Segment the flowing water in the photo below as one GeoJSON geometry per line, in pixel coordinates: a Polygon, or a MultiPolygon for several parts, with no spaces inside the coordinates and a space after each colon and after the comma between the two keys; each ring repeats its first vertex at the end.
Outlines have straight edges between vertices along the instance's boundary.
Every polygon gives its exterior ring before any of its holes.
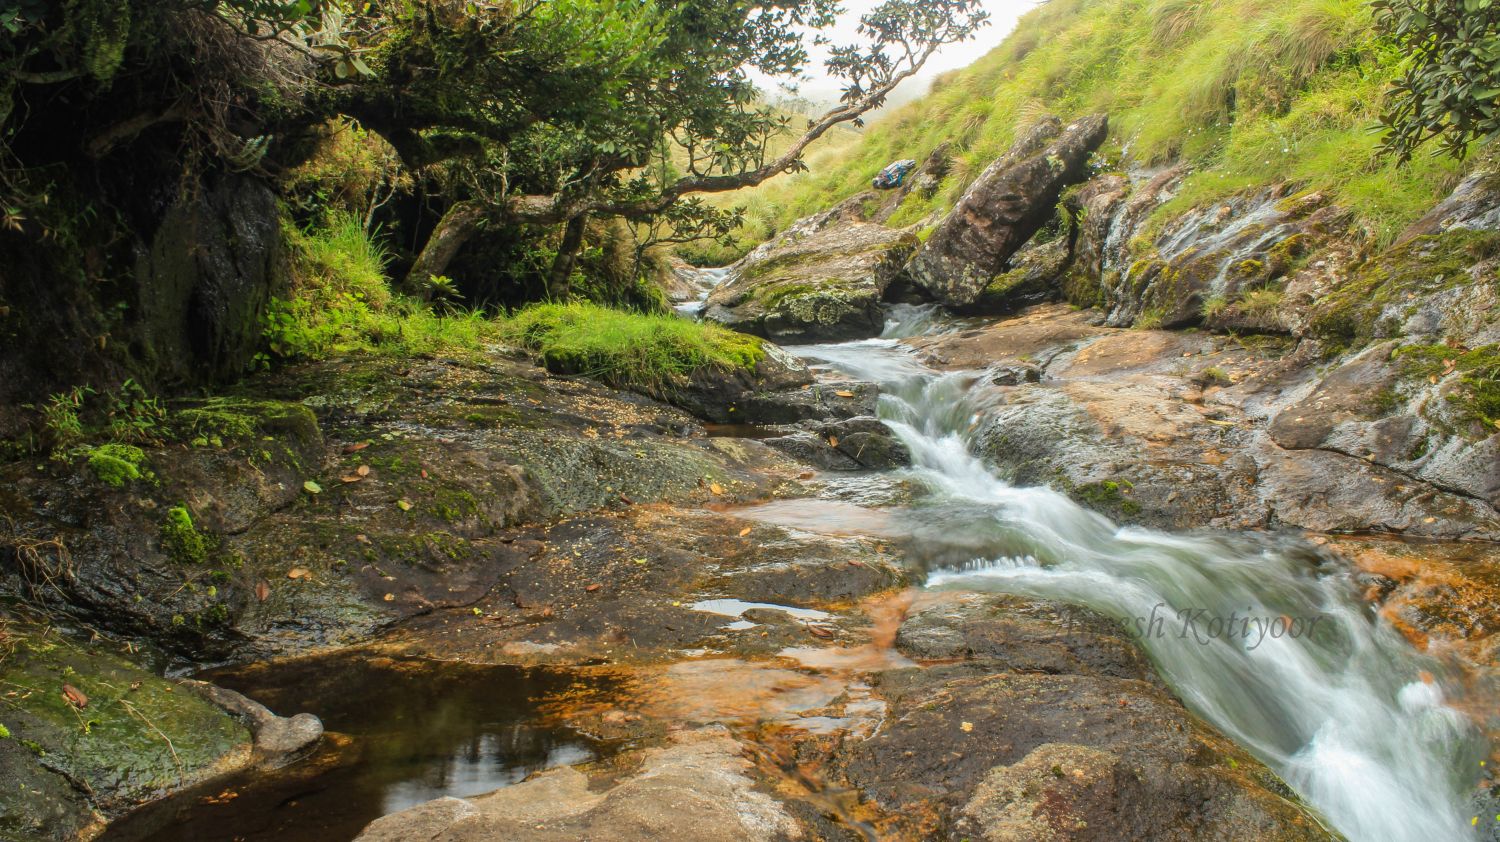
{"type": "MultiPolygon", "coordinates": [[[[926,570],[929,588],[1000,591],[1081,605],[1125,621],[1183,702],[1267,763],[1352,842],[1444,842],[1474,839],[1467,794],[1487,747],[1482,736],[1444,695],[1461,684],[1446,666],[1417,652],[1361,600],[1350,570],[1306,543],[1286,537],[1200,533],[1172,534],[1115,525],[1049,489],[1010,486],[977,455],[973,434],[994,399],[979,372],[940,373],[925,368],[898,339],[961,328],[932,307],[897,306],[882,338],[790,349],[819,366],[882,385],[881,414],[914,454],[909,470],[829,479],[822,498],[786,499],[738,510],[737,514],[806,529],[879,536],[902,542],[926,570]]],[[[256,776],[151,806],[110,829],[108,840],[276,840],[283,842],[349,839],[374,818],[433,797],[471,795],[514,783],[533,771],[607,755],[622,747],[588,737],[552,708],[582,689],[597,695],[599,678],[558,671],[401,661],[371,662],[353,653],[255,667],[213,677],[282,711],[314,711],[345,741],[272,776],[256,776]]],[[[908,666],[886,642],[857,649],[798,648],[782,652],[807,670],[725,659],[672,663],[660,677],[656,715],[673,721],[753,721],[771,714],[809,725],[802,714],[850,689],[817,671],[908,666]]],[[[761,604],[719,598],[692,605],[754,628],[741,614],[761,604]]],[[[735,426],[718,433],[743,436],[764,432],[735,426]]],[[[820,620],[822,612],[802,611],[803,620],[820,620]]]]}
{"type": "Polygon", "coordinates": [[[1298,540],[1266,536],[1167,533],[1116,525],[1047,488],[1011,486],[976,455],[971,433],[985,411],[978,373],[937,373],[924,368],[894,338],[943,329],[929,309],[899,310],[883,338],[789,349],[818,365],[882,384],[881,414],[914,454],[910,474],[927,492],[899,514],[913,546],[925,549],[929,588],[1000,591],[1081,605],[1126,622],[1184,703],[1267,763],[1336,829],[1355,842],[1430,842],[1473,839],[1468,794],[1488,746],[1467,718],[1445,703],[1445,688],[1459,684],[1443,665],[1419,653],[1360,599],[1351,571],[1298,540]]]}

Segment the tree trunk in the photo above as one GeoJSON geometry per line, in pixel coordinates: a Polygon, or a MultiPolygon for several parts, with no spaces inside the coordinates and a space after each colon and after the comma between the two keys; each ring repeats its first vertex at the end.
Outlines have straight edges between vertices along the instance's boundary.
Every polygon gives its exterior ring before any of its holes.
{"type": "Polygon", "coordinates": [[[548,296],[551,300],[559,302],[566,300],[570,291],[570,278],[584,239],[586,220],[586,215],[580,214],[568,220],[559,249],[548,275],[547,286],[548,296]]]}
{"type": "Polygon", "coordinates": [[[445,212],[414,262],[405,280],[406,292],[425,301],[429,299],[431,291],[427,283],[431,277],[444,274],[449,264],[459,250],[478,229],[485,218],[486,206],[476,200],[465,200],[454,204],[445,212]]]}

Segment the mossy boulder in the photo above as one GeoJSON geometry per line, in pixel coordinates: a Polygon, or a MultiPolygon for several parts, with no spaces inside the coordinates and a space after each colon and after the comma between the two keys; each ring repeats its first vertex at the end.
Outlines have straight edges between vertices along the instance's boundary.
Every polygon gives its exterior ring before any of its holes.
{"type": "Polygon", "coordinates": [[[1409,336],[1479,345],[1500,341],[1500,237],[1500,231],[1457,229],[1415,236],[1379,254],[1357,267],[1348,280],[1315,304],[1307,332],[1338,344],[1360,346],[1374,339],[1409,336]]]}
{"type": "Polygon", "coordinates": [[[1212,328],[1256,332],[1286,332],[1295,319],[1281,311],[1287,278],[1299,270],[1306,259],[1344,231],[1349,214],[1317,192],[1295,193],[1290,186],[1282,185],[1219,200],[1154,224],[1149,213],[1130,219],[1132,227],[1107,234],[1116,243],[1135,241],[1136,252],[1127,263],[1121,259],[1114,273],[1100,276],[1099,305],[1108,309],[1108,325],[1173,328],[1201,323],[1212,328]]]}
{"type": "Polygon", "coordinates": [[[782,343],[850,340],[878,335],[883,327],[882,299],[917,242],[913,234],[871,223],[852,221],[830,211],[798,222],[784,233],[757,249],[733,268],[730,279],[709,294],[704,310],[705,318],[782,343]]]}
{"type": "Polygon", "coordinates": [[[105,642],[85,646],[38,626],[6,625],[7,654],[0,658],[0,682],[4,683],[6,704],[0,708],[0,720],[9,736],[0,739],[0,767],[7,785],[0,788],[0,839],[67,839],[91,835],[102,822],[144,802],[244,767],[250,762],[252,735],[243,725],[194,690],[144,671],[109,651],[105,642]]]}

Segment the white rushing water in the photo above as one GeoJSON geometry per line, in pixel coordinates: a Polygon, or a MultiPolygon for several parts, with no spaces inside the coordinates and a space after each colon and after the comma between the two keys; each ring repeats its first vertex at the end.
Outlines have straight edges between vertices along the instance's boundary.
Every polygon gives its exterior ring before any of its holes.
{"type": "Polygon", "coordinates": [[[1458,684],[1439,662],[1416,651],[1361,600],[1349,569],[1320,556],[1314,548],[1292,538],[1201,533],[1174,534],[1116,525],[1047,488],[1011,487],[975,455],[970,433],[985,410],[973,387],[977,373],[939,374],[922,367],[893,337],[942,328],[932,311],[903,309],[882,339],[789,349],[819,364],[883,385],[881,414],[913,452],[912,475],[929,491],[906,512],[916,544],[933,548],[928,587],[1000,591],[1079,604],[1126,622],[1166,679],[1188,706],[1267,763],[1338,831],[1354,842],[1443,842],[1474,839],[1467,797],[1487,745],[1465,717],[1445,703],[1444,687],[1458,684]]]}
{"type": "Polygon", "coordinates": [[[686,318],[695,319],[701,315],[705,302],[714,289],[726,280],[730,271],[730,267],[699,269],[691,273],[696,291],[696,297],[675,304],[674,308],[678,314],[686,318]]]}

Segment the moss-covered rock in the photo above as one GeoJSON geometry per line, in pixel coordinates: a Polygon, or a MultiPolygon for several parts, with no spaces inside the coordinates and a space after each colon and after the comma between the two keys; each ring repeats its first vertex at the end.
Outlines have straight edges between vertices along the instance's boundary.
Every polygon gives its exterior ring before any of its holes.
{"type": "Polygon", "coordinates": [[[0,839],[76,838],[105,817],[116,816],[141,803],[243,767],[250,760],[251,733],[230,716],[192,690],[144,671],[105,651],[105,645],[82,646],[57,633],[35,627],[9,626],[10,652],[0,660],[0,681],[6,687],[0,717],[10,736],[0,740],[0,768],[7,772],[0,794],[0,839]]]}
{"type": "Polygon", "coordinates": [[[1496,268],[1500,258],[1500,232],[1457,229],[1440,233],[1417,236],[1379,254],[1358,267],[1349,280],[1315,305],[1309,329],[1312,334],[1346,345],[1361,345],[1375,338],[1387,338],[1404,334],[1463,339],[1492,332],[1499,315],[1491,311],[1498,286],[1496,268]]]}
{"type": "Polygon", "coordinates": [[[497,358],[488,364],[365,358],[306,366],[247,381],[234,395],[182,404],[170,416],[178,443],[142,448],[159,481],[115,487],[98,482],[83,461],[0,465],[0,593],[22,596],[199,661],[275,655],[355,642],[397,619],[475,599],[493,586],[506,568],[525,559],[504,541],[504,530],[580,512],[658,501],[689,503],[763,496],[801,470],[758,442],[735,449],[703,435],[690,416],[637,394],[615,391],[582,378],[553,377],[521,360],[497,358]]]}
{"type": "Polygon", "coordinates": [[[834,341],[878,335],[884,324],[879,304],[917,242],[912,235],[875,224],[848,220],[836,212],[827,212],[798,222],[780,236],[757,249],[735,266],[730,279],[708,296],[704,316],[734,328],[782,342],[834,341]]]}

